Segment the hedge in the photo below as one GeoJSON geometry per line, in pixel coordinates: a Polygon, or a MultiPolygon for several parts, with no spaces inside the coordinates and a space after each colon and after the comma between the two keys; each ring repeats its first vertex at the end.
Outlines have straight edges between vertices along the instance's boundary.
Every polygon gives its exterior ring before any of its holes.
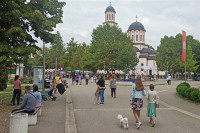
{"type": "Polygon", "coordinates": [[[179,84],[176,88],[177,93],[183,97],[184,97],[192,101],[199,102],[200,102],[200,93],[199,89],[195,88],[191,88],[189,84],[185,82],[182,82],[184,83],[179,84]]]}

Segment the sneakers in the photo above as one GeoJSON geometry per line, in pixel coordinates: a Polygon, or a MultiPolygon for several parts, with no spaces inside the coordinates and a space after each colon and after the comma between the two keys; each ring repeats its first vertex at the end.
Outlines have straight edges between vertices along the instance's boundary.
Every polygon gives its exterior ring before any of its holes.
{"type": "Polygon", "coordinates": [[[137,130],[138,129],[140,129],[140,123],[136,123],[137,130]]]}
{"type": "Polygon", "coordinates": [[[100,104],[98,102],[94,102],[93,104],[98,104],[96,105],[100,104]]]}
{"type": "Polygon", "coordinates": [[[139,122],[140,126],[142,126],[142,124],[143,123],[139,122]]]}

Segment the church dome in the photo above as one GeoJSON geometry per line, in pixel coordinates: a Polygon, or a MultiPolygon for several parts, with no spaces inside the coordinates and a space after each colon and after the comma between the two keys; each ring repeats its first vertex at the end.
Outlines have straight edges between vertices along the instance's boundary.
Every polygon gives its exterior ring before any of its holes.
{"type": "Polygon", "coordinates": [[[107,7],[105,11],[106,12],[115,12],[115,10],[111,5],[107,7]]]}
{"type": "Polygon", "coordinates": [[[137,22],[134,22],[129,26],[128,31],[135,30],[141,30],[146,31],[143,25],[142,24],[142,23],[135,21],[137,22]]]}

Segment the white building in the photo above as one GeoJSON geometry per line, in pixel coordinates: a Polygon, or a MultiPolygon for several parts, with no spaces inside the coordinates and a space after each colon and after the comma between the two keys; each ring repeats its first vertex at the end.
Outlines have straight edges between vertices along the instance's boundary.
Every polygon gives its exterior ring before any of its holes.
{"type": "MultiPolygon", "coordinates": [[[[145,43],[145,33],[146,31],[142,23],[138,22],[136,16],[136,22],[133,22],[129,27],[127,31],[127,36],[132,40],[133,44],[133,48],[135,49],[139,62],[135,68],[135,74],[150,75],[156,75],[158,74],[157,67],[155,59],[156,59],[156,50],[155,50],[145,43]]],[[[116,21],[115,23],[115,18],[116,12],[114,8],[111,5],[107,7],[105,11],[105,22],[102,24],[110,24],[110,26],[117,25],[116,21]]]]}

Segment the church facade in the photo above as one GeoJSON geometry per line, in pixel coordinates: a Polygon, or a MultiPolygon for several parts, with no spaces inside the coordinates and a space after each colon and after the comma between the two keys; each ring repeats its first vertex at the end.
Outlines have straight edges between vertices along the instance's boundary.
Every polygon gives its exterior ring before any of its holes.
{"type": "MultiPolygon", "coordinates": [[[[138,64],[137,64],[133,73],[137,74],[146,75],[144,76],[153,75],[157,75],[158,73],[157,67],[155,59],[156,59],[156,53],[157,51],[149,45],[145,43],[145,34],[146,30],[143,25],[143,24],[137,21],[137,17],[136,16],[136,21],[131,24],[128,28],[127,33],[127,37],[128,37],[132,40],[133,44],[133,47],[139,60],[138,64]]],[[[102,24],[109,24],[110,26],[117,25],[116,21],[115,23],[115,18],[116,12],[114,8],[111,5],[107,7],[105,11],[105,22],[102,24]]]]}

